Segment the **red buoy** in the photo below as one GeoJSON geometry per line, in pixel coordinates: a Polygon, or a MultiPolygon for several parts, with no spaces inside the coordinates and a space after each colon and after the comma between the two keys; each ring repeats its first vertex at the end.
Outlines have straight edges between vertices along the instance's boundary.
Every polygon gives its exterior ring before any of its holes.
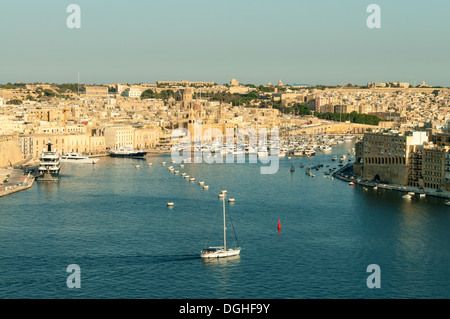
{"type": "Polygon", "coordinates": [[[281,230],[281,227],[280,218],[279,221],[277,229],[280,230],[281,230]]]}

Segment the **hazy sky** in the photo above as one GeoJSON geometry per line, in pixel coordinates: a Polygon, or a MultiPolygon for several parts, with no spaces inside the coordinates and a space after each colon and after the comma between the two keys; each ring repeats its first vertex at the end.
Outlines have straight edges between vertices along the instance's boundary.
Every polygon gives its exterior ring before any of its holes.
{"type": "Polygon", "coordinates": [[[79,71],[81,83],[152,83],[158,80],[214,81],[220,84],[227,83],[234,77],[242,83],[265,84],[269,82],[276,83],[281,79],[283,83],[336,84],[350,83],[361,84],[374,81],[395,81],[450,86],[450,0],[412,0],[275,0],[130,0],[126,1],[110,0],[0,0],[0,83],[13,82],[76,82],[79,71]],[[369,15],[365,10],[373,2],[381,7],[381,29],[369,29],[365,23],[369,15]],[[68,5],[74,3],[81,7],[81,29],[69,29],[66,24],[68,5]]]}

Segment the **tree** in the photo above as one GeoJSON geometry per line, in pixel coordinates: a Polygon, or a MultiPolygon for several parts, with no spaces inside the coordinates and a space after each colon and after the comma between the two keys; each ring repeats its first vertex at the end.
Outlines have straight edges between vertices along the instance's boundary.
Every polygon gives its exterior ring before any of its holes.
{"type": "Polygon", "coordinates": [[[5,104],[20,105],[22,104],[22,101],[18,99],[13,99],[9,101],[5,104]]]}
{"type": "Polygon", "coordinates": [[[48,89],[44,89],[43,92],[45,96],[52,97],[56,96],[56,93],[52,90],[48,89]]]}
{"type": "Polygon", "coordinates": [[[169,89],[170,90],[164,90],[160,92],[159,97],[162,99],[167,99],[174,96],[174,91],[169,89]]]}
{"type": "Polygon", "coordinates": [[[142,91],[141,98],[142,99],[154,98],[155,97],[155,93],[150,89],[148,89],[143,92],[142,91]]]}
{"type": "Polygon", "coordinates": [[[258,93],[256,91],[252,91],[248,93],[247,96],[248,97],[251,99],[258,99],[259,97],[258,93]]]}
{"type": "Polygon", "coordinates": [[[376,116],[367,114],[360,114],[354,111],[350,113],[340,113],[342,114],[336,113],[327,112],[325,113],[319,113],[315,112],[314,115],[319,118],[322,119],[337,121],[350,121],[351,123],[355,123],[371,125],[378,125],[378,123],[382,120],[376,116]]]}
{"type": "Polygon", "coordinates": [[[275,90],[275,88],[271,86],[269,86],[259,85],[257,89],[259,90],[257,91],[264,92],[274,92],[275,90]]]}
{"type": "Polygon", "coordinates": [[[65,93],[68,91],[70,91],[77,94],[78,90],[83,91],[85,91],[85,89],[84,85],[78,85],[78,83],[65,83],[63,84],[57,84],[57,89],[59,93],[65,93]]]}

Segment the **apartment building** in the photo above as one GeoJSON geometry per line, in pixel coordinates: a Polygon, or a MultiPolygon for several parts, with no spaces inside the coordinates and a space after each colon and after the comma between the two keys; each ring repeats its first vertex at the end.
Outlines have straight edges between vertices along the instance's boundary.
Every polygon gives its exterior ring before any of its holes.
{"type": "Polygon", "coordinates": [[[86,90],[85,93],[86,97],[90,98],[101,97],[107,97],[108,95],[108,87],[106,86],[86,86],[85,89],[86,90]]]}
{"type": "Polygon", "coordinates": [[[422,167],[423,181],[423,186],[425,187],[437,189],[447,189],[448,179],[446,179],[447,176],[446,171],[447,157],[449,150],[449,148],[434,146],[425,146],[423,149],[422,167]]]}
{"type": "Polygon", "coordinates": [[[397,133],[368,133],[364,134],[363,140],[358,142],[355,147],[356,157],[356,161],[354,168],[355,173],[368,180],[375,180],[404,185],[408,184],[409,161],[410,161],[409,153],[412,145],[421,145],[428,140],[427,132],[414,132],[409,135],[404,135],[397,133]]]}
{"type": "Polygon", "coordinates": [[[105,145],[107,149],[114,149],[118,148],[122,146],[134,146],[134,128],[130,125],[113,125],[105,127],[104,131],[105,141],[105,145]]]}
{"type": "Polygon", "coordinates": [[[161,128],[139,128],[141,129],[136,129],[134,132],[134,141],[133,146],[138,149],[144,149],[153,148],[157,146],[162,131],[161,128]]]}
{"type": "Polygon", "coordinates": [[[363,178],[370,180],[376,180],[396,184],[413,186],[423,188],[429,188],[445,190],[450,190],[450,146],[438,146],[429,141],[428,132],[414,132],[410,134],[405,135],[399,134],[373,133],[366,133],[362,141],[357,142],[355,146],[356,157],[356,161],[354,165],[354,172],[363,178]]]}
{"type": "Polygon", "coordinates": [[[23,141],[23,149],[21,145],[22,154],[24,158],[30,156],[30,150],[34,158],[39,158],[43,151],[47,146],[49,140],[52,144],[52,148],[56,150],[60,155],[65,154],[69,151],[86,154],[97,154],[106,152],[105,140],[105,136],[92,136],[89,134],[84,133],[78,134],[72,134],[58,133],[56,134],[33,134],[28,137],[33,139],[32,146],[28,146],[28,148],[25,140],[26,136],[22,137],[23,141]]]}
{"type": "Polygon", "coordinates": [[[140,89],[136,88],[127,88],[122,92],[122,96],[123,95],[127,97],[134,98],[138,98],[140,97],[142,93],[140,89]]]}
{"type": "Polygon", "coordinates": [[[34,137],[32,136],[19,136],[19,145],[20,149],[23,159],[24,159],[35,156],[34,155],[34,137]]]}

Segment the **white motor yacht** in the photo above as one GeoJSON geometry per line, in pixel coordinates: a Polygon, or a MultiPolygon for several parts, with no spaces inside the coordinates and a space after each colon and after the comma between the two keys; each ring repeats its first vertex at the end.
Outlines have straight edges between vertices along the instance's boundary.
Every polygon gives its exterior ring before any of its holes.
{"type": "Polygon", "coordinates": [[[61,166],[60,157],[55,148],[52,152],[51,148],[52,142],[49,140],[47,145],[49,146],[46,151],[44,147],[40,160],[38,171],[38,175],[36,176],[36,180],[41,181],[58,181],[60,178],[60,172],[61,166]]]}
{"type": "Polygon", "coordinates": [[[66,163],[89,164],[95,164],[100,160],[97,158],[90,158],[81,154],[73,152],[69,152],[65,155],[61,155],[61,162],[66,163]]]}

